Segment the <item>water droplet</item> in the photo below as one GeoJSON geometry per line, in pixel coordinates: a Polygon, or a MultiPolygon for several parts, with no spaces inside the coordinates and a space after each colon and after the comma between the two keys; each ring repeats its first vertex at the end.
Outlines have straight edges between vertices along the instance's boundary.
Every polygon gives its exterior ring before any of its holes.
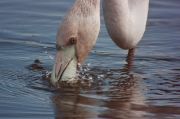
{"type": "Polygon", "coordinates": [[[87,63],[87,66],[90,66],[91,63],[89,63],[91,62],[87,63]]]}
{"type": "Polygon", "coordinates": [[[83,76],[82,79],[85,79],[85,76],[83,76]]]}
{"type": "Polygon", "coordinates": [[[50,54],[48,54],[48,56],[50,59],[54,59],[52,55],[50,54]]]}
{"type": "Polygon", "coordinates": [[[92,76],[89,76],[89,80],[92,80],[92,76]]]}
{"type": "Polygon", "coordinates": [[[81,63],[78,63],[78,67],[82,66],[81,65],[81,63]]]}

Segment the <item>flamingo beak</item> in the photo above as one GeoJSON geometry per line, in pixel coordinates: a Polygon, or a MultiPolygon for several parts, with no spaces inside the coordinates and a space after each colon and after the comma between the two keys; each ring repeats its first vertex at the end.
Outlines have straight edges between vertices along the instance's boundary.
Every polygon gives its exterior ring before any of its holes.
{"type": "Polygon", "coordinates": [[[76,76],[77,68],[77,64],[78,64],[76,55],[75,50],[75,46],[73,45],[71,46],[67,46],[63,48],[64,49],[58,51],[57,49],[56,54],[53,68],[50,80],[53,85],[56,86],[58,82],[63,81],[67,81],[71,78],[75,77],[76,76]]]}

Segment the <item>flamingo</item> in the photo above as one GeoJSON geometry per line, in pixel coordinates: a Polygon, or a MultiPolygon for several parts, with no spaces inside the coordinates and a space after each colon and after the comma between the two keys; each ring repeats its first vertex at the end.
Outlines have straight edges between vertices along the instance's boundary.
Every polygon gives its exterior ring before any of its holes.
{"type": "Polygon", "coordinates": [[[100,27],[100,0],[75,0],[74,4],[71,7],[67,12],[63,19],[62,20],[57,31],[56,42],[56,54],[53,68],[50,80],[53,85],[56,85],[59,81],[63,81],[70,80],[71,78],[76,76],[77,69],[77,65],[83,61],[86,57],[94,45],[97,39],[99,33],[100,27]]]}
{"type": "MultiPolygon", "coordinates": [[[[76,0],[73,4],[69,9],[63,19],[62,19],[57,31],[56,42],[56,54],[53,68],[50,80],[55,87],[60,81],[68,81],[72,79],[76,76],[77,68],[78,64],[82,63],[94,45],[97,39],[100,29],[100,0],[76,0]]],[[[104,18],[107,30],[111,38],[115,43],[118,46],[123,49],[129,49],[129,51],[135,48],[136,44],[139,42],[142,37],[145,30],[147,18],[149,0],[103,0],[103,10],[104,18]]]]}

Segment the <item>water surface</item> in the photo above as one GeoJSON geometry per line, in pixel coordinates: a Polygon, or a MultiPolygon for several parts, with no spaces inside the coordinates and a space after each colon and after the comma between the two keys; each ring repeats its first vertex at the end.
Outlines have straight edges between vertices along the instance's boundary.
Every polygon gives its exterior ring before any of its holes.
{"type": "Polygon", "coordinates": [[[150,7],[146,31],[141,41],[137,46],[134,57],[127,57],[127,51],[118,48],[112,41],[108,35],[104,23],[101,12],[101,30],[97,42],[83,64],[83,71],[79,72],[82,80],[81,84],[73,85],[66,85],[62,84],[59,88],[53,88],[49,82],[49,77],[53,66],[55,51],[55,43],[56,31],[60,21],[68,9],[72,4],[74,0],[50,0],[39,1],[31,0],[1,0],[0,3],[0,95],[0,118],[7,119],[34,119],[41,118],[45,119],[74,118],[98,118],[143,119],[169,119],[180,118],[180,40],[180,0],[150,0],[150,7]]]}

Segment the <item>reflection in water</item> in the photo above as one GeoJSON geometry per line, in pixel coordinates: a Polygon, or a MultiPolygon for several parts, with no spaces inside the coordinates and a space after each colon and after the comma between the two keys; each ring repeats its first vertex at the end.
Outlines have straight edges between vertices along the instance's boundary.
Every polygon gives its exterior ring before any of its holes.
{"type": "MultiPolygon", "coordinates": [[[[72,87],[60,87],[60,89],[51,96],[51,98],[55,106],[55,109],[56,119],[63,118],[61,117],[67,118],[71,117],[76,118],[93,118],[97,117],[106,118],[119,118],[123,119],[128,118],[142,118],[144,119],[143,114],[144,114],[143,110],[134,110],[133,107],[143,107],[145,106],[144,102],[144,98],[145,98],[139,89],[139,85],[138,80],[143,80],[140,78],[134,77],[131,73],[131,69],[133,62],[134,49],[132,51],[128,53],[126,61],[127,61],[127,63],[122,70],[115,70],[120,73],[118,74],[121,75],[127,75],[127,81],[120,81],[111,77],[114,77],[111,75],[104,76],[107,78],[103,80],[106,81],[106,79],[110,79],[110,81],[114,83],[110,83],[107,85],[102,85],[98,87],[94,86],[88,87],[90,88],[85,89],[80,86],[78,88],[72,87]]],[[[100,80],[94,77],[93,77],[96,83],[100,80]]]]}

